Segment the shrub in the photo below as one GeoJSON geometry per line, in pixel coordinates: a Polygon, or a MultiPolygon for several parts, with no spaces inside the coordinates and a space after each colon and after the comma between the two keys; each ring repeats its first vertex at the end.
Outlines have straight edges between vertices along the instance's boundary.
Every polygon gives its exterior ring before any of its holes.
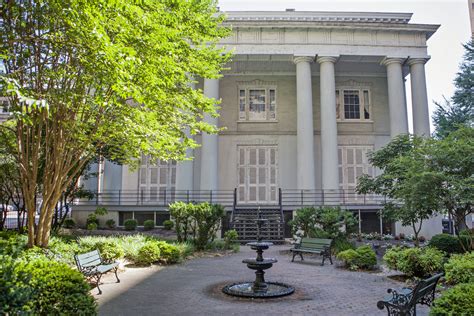
{"type": "Polygon", "coordinates": [[[147,230],[151,230],[155,228],[155,224],[154,220],[145,220],[143,224],[144,225],[144,229],[147,230]]]}
{"type": "Polygon", "coordinates": [[[238,235],[237,231],[234,229],[233,229],[226,231],[224,234],[225,249],[230,249],[232,244],[233,244],[237,241],[239,236],[238,235]]]}
{"type": "Polygon", "coordinates": [[[71,268],[66,264],[39,257],[32,260],[18,260],[14,262],[11,257],[1,261],[0,278],[0,285],[3,294],[0,297],[0,302],[2,306],[2,313],[11,314],[56,315],[69,315],[73,314],[88,315],[96,315],[96,302],[89,292],[90,288],[84,279],[81,273],[71,268]],[[3,292],[3,288],[9,289],[3,292]]]}
{"type": "Polygon", "coordinates": [[[115,220],[113,219],[108,219],[105,223],[106,227],[110,229],[111,229],[115,228],[116,224],[115,220]]]}
{"type": "Polygon", "coordinates": [[[371,269],[377,264],[377,260],[375,252],[371,248],[370,246],[363,246],[356,249],[350,249],[340,252],[337,256],[338,259],[344,261],[345,266],[352,270],[363,269],[371,269]]]}
{"type": "Polygon", "coordinates": [[[421,248],[409,248],[393,247],[387,251],[383,258],[389,268],[400,271],[409,277],[415,277],[422,278],[433,274],[442,270],[444,261],[444,253],[437,249],[429,247],[421,248]]]}
{"type": "Polygon", "coordinates": [[[188,234],[190,233],[191,227],[193,221],[192,216],[192,211],[194,208],[194,204],[190,203],[178,202],[173,202],[169,207],[170,215],[174,218],[175,222],[175,227],[177,238],[179,242],[188,241],[188,234]]]}
{"type": "Polygon", "coordinates": [[[213,241],[220,226],[222,220],[225,215],[224,207],[220,205],[216,204],[210,204],[206,202],[197,205],[193,208],[192,217],[194,220],[195,228],[196,232],[195,239],[196,246],[199,251],[205,249],[206,244],[213,241]]]}
{"type": "Polygon", "coordinates": [[[76,225],[75,220],[72,218],[66,218],[64,221],[64,227],[67,228],[74,228],[76,225]]]}
{"type": "Polygon", "coordinates": [[[445,271],[445,277],[447,282],[452,284],[467,283],[474,283],[474,252],[470,252],[462,255],[453,255],[445,265],[444,267],[445,271]]]}
{"type": "Polygon", "coordinates": [[[97,230],[98,226],[95,222],[91,222],[87,224],[87,230],[97,230]]]}
{"type": "Polygon", "coordinates": [[[124,221],[124,226],[125,230],[130,231],[136,230],[137,225],[137,221],[134,219],[128,219],[124,221]]]}
{"type": "Polygon", "coordinates": [[[346,239],[347,238],[341,237],[339,237],[333,240],[333,242],[332,249],[335,254],[337,254],[343,251],[351,249],[356,249],[355,245],[351,242],[346,239]]]}
{"type": "Polygon", "coordinates": [[[160,250],[160,256],[163,261],[168,264],[180,262],[181,260],[181,255],[180,251],[177,246],[168,243],[163,241],[158,241],[157,243],[160,250]]]}
{"type": "Polygon", "coordinates": [[[102,242],[97,243],[97,248],[100,252],[102,258],[106,261],[114,261],[124,257],[124,251],[120,245],[113,239],[108,238],[108,239],[102,242]]]}
{"type": "Polygon", "coordinates": [[[164,229],[169,230],[173,229],[174,225],[174,222],[171,220],[165,220],[163,223],[164,229]]]}
{"type": "Polygon", "coordinates": [[[152,263],[157,262],[160,258],[160,250],[158,242],[154,241],[147,241],[138,251],[138,252],[135,258],[133,258],[134,263],[138,265],[151,265],[152,263]]]}
{"type": "Polygon", "coordinates": [[[432,247],[436,248],[449,254],[456,253],[462,253],[463,251],[462,247],[459,240],[454,236],[447,234],[440,234],[433,236],[429,243],[429,246],[432,247]]]}
{"type": "Polygon", "coordinates": [[[439,298],[435,299],[434,304],[430,311],[430,316],[453,315],[474,315],[474,283],[467,283],[463,284],[459,284],[448,290],[444,292],[439,298]]]}
{"type": "Polygon", "coordinates": [[[97,229],[98,225],[99,227],[99,219],[98,219],[96,214],[94,213],[92,213],[88,215],[86,221],[86,227],[89,227],[89,224],[95,224],[97,229]]]}

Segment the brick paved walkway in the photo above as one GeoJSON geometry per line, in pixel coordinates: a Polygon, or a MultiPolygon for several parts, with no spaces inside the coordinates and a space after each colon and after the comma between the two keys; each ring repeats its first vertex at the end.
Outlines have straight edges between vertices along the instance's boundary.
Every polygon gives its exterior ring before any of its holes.
{"type": "MultiPolygon", "coordinates": [[[[384,294],[387,288],[402,285],[376,273],[363,273],[346,271],[330,265],[320,266],[320,258],[308,259],[303,262],[291,263],[289,255],[280,254],[280,250],[286,249],[290,246],[275,246],[264,253],[265,257],[276,257],[279,261],[266,274],[266,280],[284,282],[292,285],[297,289],[294,295],[284,298],[265,300],[254,300],[233,298],[221,293],[220,290],[225,283],[253,280],[254,274],[241,262],[243,258],[254,257],[254,252],[244,245],[238,254],[222,257],[193,259],[182,264],[164,268],[130,269],[121,275],[122,283],[118,284],[106,281],[102,287],[104,294],[98,297],[100,315],[225,315],[249,315],[253,313],[261,315],[386,315],[386,311],[377,310],[376,303],[384,294]]],[[[418,315],[427,315],[427,307],[418,307],[418,315]]]]}

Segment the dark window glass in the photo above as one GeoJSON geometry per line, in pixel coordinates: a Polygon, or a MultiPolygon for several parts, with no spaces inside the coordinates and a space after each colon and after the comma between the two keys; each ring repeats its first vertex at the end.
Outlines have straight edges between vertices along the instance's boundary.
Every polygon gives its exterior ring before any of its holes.
{"type": "Polygon", "coordinates": [[[359,91],[357,90],[344,90],[344,111],[345,119],[360,119],[360,106],[359,91]]]}

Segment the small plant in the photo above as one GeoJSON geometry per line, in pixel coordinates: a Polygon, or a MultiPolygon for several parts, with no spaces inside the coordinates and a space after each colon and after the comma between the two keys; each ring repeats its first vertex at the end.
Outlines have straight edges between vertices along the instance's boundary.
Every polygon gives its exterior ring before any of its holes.
{"type": "Polygon", "coordinates": [[[399,239],[401,240],[405,240],[405,234],[404,233],[400,233],[399,235],[399,239]]]}
{"type": "Polygon", "coordinates": [[[168,264],[180,262],[181,260],[181,254],[179,248],[176,246],[168,243],[164,241],[158,241],[157,243],[160,250],[160,254],[161,260],[168,264]]]}
{"type": "Polygon", "coordinates": [[[459,284],[450,289],[443,292],[441,296],[435,300],[433,305],[430,311],[430,316],[452,315],[474,315],[474,283],[465,283],[463,284],[459,284]]]}
{"type": "Polygon", "coordinates": [[[163,223],[163,225],[165,230],[169,230],[173,229],[174,225],[174,222],[171,220],[165,220],[163,223]]]}
{"type": "Polygon", "coordinates": [[[118,259],[123,258],[124,254],[124,251],[120,245],[115,241],[111,239],[108,239],[102,242],[98,242],[96,246],[99,250],[102,257],[105,261],[114,261],[118,259]]]}
{"type": "Polygon", "coordinates": [[[112,229],[116,227],[116,223],[115,220],[111,219],[108,219],[105,223],[106,227],[110,229],[112,229]]]}
{"type": "Polygon", "coordinates": [[[351,270],[366,269],[372,269],[377,263],[377,259],[375,253],[370,246],[363,246],[356,249],[350,249],[340,252],[337,256],[338,259],[344,261],[345,266],[351,270]]]}
{"type": "Polygon", "coordinates": [[[343,251],[351,249],[356,249],[355,245],[351,242],[344,238],[340,237],[333,240],[333,243],[332,248],[335,254],[337,254],[343,251]]]}
{"type": "Polygon", "coordinates": [[[106,208],[104,207],[99,207],[93,212],[98,216],[102,216],[108,214],[108,212],[106,208]]]}
{"type": "Polygon", "coordinates": [[[447,282],[451,284],[468,283],[474,283],[474,252],[470,252],[462,255],[458,254],[453,255],[445,265],[444,267],[445,271],[445,277],[447,282]]]}
{"type": "Polygon", "coordinates": [[[66,218],[64,221],[64,227],[70,229],[70,228],[74,228],[76,225],[75,220],[72,218],[66,218]]]}
{"type": "Polygon", "coordinates": [[[96,225],[96,229],[99,225],[99,219],[98,219],[96,214],[94,213],[92,213],[88,215],[86,221],[86,227],[89,227],[90,224],[94,224],[96,225]]]}
{"type": "Polygon", "coordinates": [[[419,242],[424,243],[426,240],[427,239],[423,236],[421,236],[417,239],[419,239],[419,242]]]}
{"type": "Polygon", "coordinates": [[[145,220],[143,224],[144,228],[144,230],[153,230],[155,228],[155,224],[154,220],[145,220]]]}
{"type": "Polygon", "coordinates": [[[155,241],[147,241],[138,251],[137,255],[134,261],[135,264],[140,265],[151,265],[152,263],[157,262],[160,258],[160,251],[159,244],[155,241]]]}
{"type": "Polygon", "coordinates": [[[383,258],[389,268],[395,270],[402,272],[409,277],[415,277],[422,278],[433,274],[442,270],[444,261],[444,253],[434,248],[429,247],[423,248],[411,248],[393,247],[387,251],[383,258]]]}
{"type": "Polygon", "coordinates": [[[233,229],[226,231],[224,234],[225,249],[230,249],[232,245],[233,244],[237,241],[239,236],[238,235],[237,231],[234,229],[233,229]]]}
{"type": "Polygon", "coordinates": [[[97,230],[98,226],[95,222],[91,222],[87,224],[87,230],[97,230]]]}
{"type": "Polygon", "coordinates": [[[456,253],[462,253],[463,249],[459,239],[451,235],[447,234],[440,234],[433,236],[429,243],[429,246],[434,247],[449,254],[456,253]]]}
{"type": "Polygon", "coordinates": [[[130,231],[136,230],[137,226],[137,221],[134,219],[128,219],[124,221],[124,226],[125,230],[130,231]]]}

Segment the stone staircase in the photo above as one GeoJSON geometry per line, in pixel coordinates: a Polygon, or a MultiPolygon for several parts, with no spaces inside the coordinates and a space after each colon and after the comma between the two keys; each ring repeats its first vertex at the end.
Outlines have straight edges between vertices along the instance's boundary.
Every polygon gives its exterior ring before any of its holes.
{"type": "Polygon", "coordinates": [[[258,230],[256,222],[259,212],[261,217],[261,218],[269,220],[261,227],[260,236],[264,241],[269,241],[277,243],[281,243],[284,242],[284,221],[282,211],[278,208],[265,208],[267,209],[248,208],[244,209],[234,209],[231,216],[230,223],[230,228],[236,230],[239,236],[239,241],[243,243],[257,240],[257,230],[258,230]]]}

